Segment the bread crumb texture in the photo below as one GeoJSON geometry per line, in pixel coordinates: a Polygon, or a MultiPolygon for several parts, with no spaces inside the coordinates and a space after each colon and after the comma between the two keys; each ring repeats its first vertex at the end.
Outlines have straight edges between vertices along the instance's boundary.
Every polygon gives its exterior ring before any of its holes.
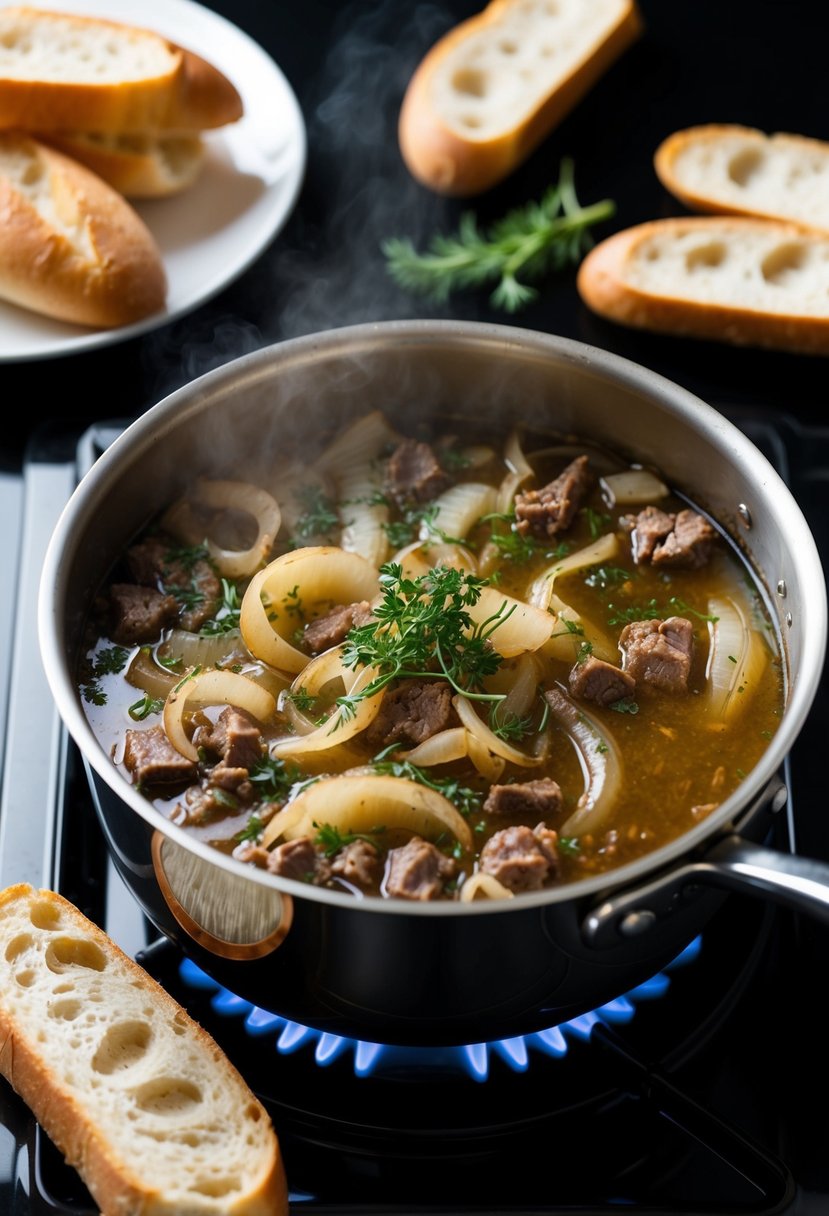
{"type": "Polygon", "coordinates": [[[793,135],[780,134],[769,136],[753,129],[736,126],[705,126],[680,132],[666,140],[657,154],[657,167],[664,183],[694,204],[701,203],[708,209],[719,209],[791,220],[813,228],[829,230],[829,143],[793,135]]]}
{"type": "Polygon", "coordinates": [[[279,1187],[268,1187],[277,1155],[276,1140],[266,1113],[215,1043],[166,992],[72,906],[55,894],[18,886],[0,894],[0,1065],[65,1155],[79,1169],[104,1213],[174,1213],[178,1216],[258,1212],[274,1215],[285,1210],[279,1187]]]}
{"type": "Polygon", "coordinates": [[[487,141],[504,134],[531,116],[556,82],[567,78],[587,59],[593,55],[602,30],[612,31],[629,10],[629,0],[521,0],[493,7],[494,17],[454,44],[436,68],[432,82],[433,102],[449,129],[469,141],[487,141]]]}
{"type": "Polygon", "coordinates": [[[775,225],[751,224],[744,228],[725,223],[720,230],[701,221],[689,221],[684,232],[676,222],[661,232],[656,223],[631,249],[622,269],[624,280],[635,289],[652,294],[766,313],[823,317],[829,316],[829,240],[775,225]]]}
{"type": "Polygon", "coordinates": [[[100,85],[118,84],[166,76],[177,71],[181,54],[162,38],[149,31],[67,15],[36,11],[37,25],[33,25],[34,10],[25,7],[0,9],[0,77],[16,80],[48,80],[56,83],[73,82],[100,85]]]}

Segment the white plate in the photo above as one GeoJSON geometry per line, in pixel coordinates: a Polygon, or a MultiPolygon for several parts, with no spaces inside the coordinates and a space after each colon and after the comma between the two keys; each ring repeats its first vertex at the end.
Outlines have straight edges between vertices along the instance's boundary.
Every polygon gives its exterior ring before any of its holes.
{"type": "Polygon", "coordinates": [[[0,302],[0,362],[37,360],[84,351],[131,338],[168,323],[214,296],[244,271],[282,228],[293,208],[305,173],[306,145],[305,127],[298,102],[280,69],[254,40],[226,19],[188,0],[91,0],[48,0],[44,8],[105,17],[151,28],[209,60],[231,80],[243,98],[244,117],[238,122],[205,134],[208,156],[196,184],[176,197],[133,204],[159,243],[169,283],[166,311],[131,325],[112,330],[96,330],[70,325],[0,302]]]}

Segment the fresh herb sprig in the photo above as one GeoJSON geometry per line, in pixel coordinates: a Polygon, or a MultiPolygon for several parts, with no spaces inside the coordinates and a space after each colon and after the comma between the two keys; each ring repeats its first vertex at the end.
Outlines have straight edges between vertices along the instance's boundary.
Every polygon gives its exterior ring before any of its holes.
{"type": "Polygon", "coordinates": [[[491,306],[514,314],[538,296],[537,289],[530,285],[570,264],[576,264],[593,243],[588,230],[594,225],[613,217],[615,205],[610,199],[582,208],[575,193],[573,161],[562,159],[558,184],[550,188],[539,202],[530,203],[507,214],[485,232],[480,232],[475,215],[469,211],[461,217],[457,234],[448,236],[440,234],[434,236],[426,253],[418,253],[410,239],[393,238],[384,242],[382,248],[391,275],[401,288],[428,296],[437,303],[444,303],[452,292],[498,282],[490,297],[491,306]]]}
{"type": "Polygon", "coordinates": [[[503,658],[491,645],[490,635],[512,612],[504,601],[500,609],[484,622],[475,625],[467,609],[477,603],[488,580],[451,567],[439,566],[416,578],[405,578],[400,564],[388,563],[380,568],[380,583],[383,597],[370,624],[350,630],[345,641],[342,660],[345,667],[377,667],[378,675],[360,691],[336,699],[342,710],[341,721],[354,716],[358,702],[381,691],[393,680],[404,678],[445,678],[457,692],[473,700],[500,701],[504,695],[482,693],[483,681],[498,670],[503,658]]]}
{"type": "Polygon", "coordinates": [[[222,577],[222,600],[214,616],[205,622],[200,631],[200,635],[204,637],[223,635],[239,628],[241,605],[236,584],[222,577]]]}
{"type": "Polygon", "coordinates": [[[375,837],[381,834],[385,829],[381,826],[374,828],[371,833],[341,833],[338,828],[330,824],[313,821],[313,827],[317,829],[313,842],[320,847],[326,857],[330,859],[344,847],[358,840],[362,840],[376,847],[377,842],[375,837]]]}

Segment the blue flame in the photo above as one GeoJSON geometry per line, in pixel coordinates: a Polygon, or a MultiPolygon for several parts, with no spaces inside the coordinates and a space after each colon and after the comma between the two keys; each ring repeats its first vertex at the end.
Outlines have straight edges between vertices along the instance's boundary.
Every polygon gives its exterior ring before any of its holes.
{"type": "Polygon", "coordinates": [[[246,1032],[253,1037],[276,1036],[275,1049],[282,1054],[289,1054],[313,1045],[315,1062],[326,1068],[348,1051],[353,1051],[353,1072],[359,1077],[413,1067],[444,1071],[461,1071],[473,1079],[482,1082],[488,1078],[491,1057],[496,1056],[516,1072],[527,1071],[532,1050],[554,1058],[562,1058],[568,1053],[568,1039],[587,1041],[597,1024],[622,1025],[633,1020],[638,1003],[663,998],[671,983],[669,972],[694,962],[701,950],[701,938],[697,937],[663,970],[635,988],[594,1010],[540,1032],[484,1043],[442,1048],[402,1047],[355,1040],[310,1028],[260,1008],[226,990],[188,959],[183,960],[179,969],[181,979],[189,988],[213,993],[211,1004],[217,1015],[243,1017],[246,1032]]]}

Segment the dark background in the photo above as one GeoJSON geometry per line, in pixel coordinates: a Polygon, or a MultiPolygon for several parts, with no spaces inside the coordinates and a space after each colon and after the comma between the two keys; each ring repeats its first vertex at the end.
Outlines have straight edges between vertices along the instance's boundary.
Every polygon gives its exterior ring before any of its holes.
{"type": "Polygon", "coordinates": [[[584,204],[611,197],[618,212],[596,235],[656,217],[684,213],[655,177],[651,158],[660,141],[678,127],[706,122],[732,122],[829,138],[824,3],[810,0],[639,0],[647,30],[523,167],[490,193],[462,202],[437,197],[411,179],[398,153],[396,123],[404,88],[418,61],[441,33],[482,6],[474,0],[438,0],[429,3],[299,0],[212,0],[211,6],[256,38],[281,66],[299,99],[308,129],[308,167],[300,199],[287,225],[249,270],[213,300],[184,317],[143,337],[82,354],[36,362],[6,364],[0,372],[0,400],[5,406],[0,461],[7,469],[18,463],[27,439],[43,419],[83,423],[102,417],[134,417],[180,384],[236,356],[283,338],[358,322],[411,317],[455,317],[503,322],[566,335],[624,355],[672,378],[714,404],[743,403],[790,411],[806,422],[822,423],[829,365],[821,358],[742,349],[628,331],[595,318],[579,301],[572,267],[546,282],[537,301],[515,317],[493,311],[485,291],[459,295],[442,307],[405,293],[390,281],[379,246],[384,237],[408,235],[420,246],[437,230],[451,231],[463,209],[474,208],[483,224],[542,193],[556,179],[562,155],[574,158],[577,190],[584,204]]]}

